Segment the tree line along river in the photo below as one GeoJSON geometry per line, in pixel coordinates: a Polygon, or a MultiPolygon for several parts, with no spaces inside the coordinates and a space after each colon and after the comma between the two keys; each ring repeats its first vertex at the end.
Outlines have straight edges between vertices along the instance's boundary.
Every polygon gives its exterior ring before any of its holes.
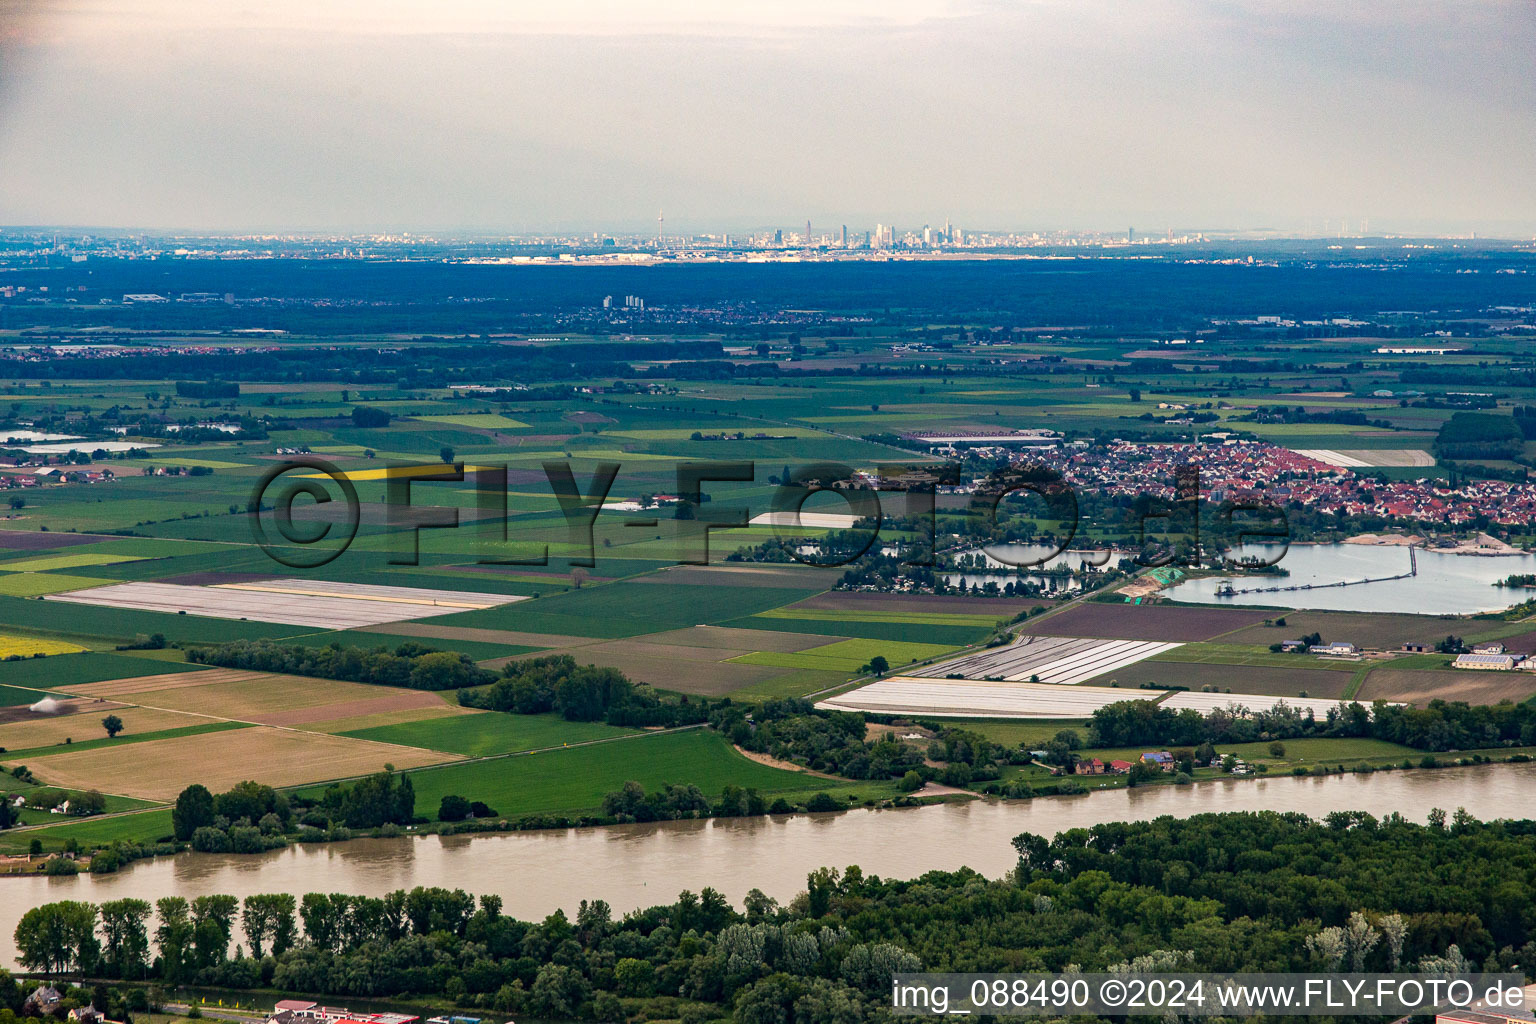
{"type": "Polygon", "coordinates": [[[503,896],[505,913],[536,921],[560,907],[572,915],[580,899],[604,899],[618,912],[673,901],[680,891],[715,887],[737,905],[752,887],[784,902],[804,888],[807,873],[817,867],[858,865],[868,874],[902,878],[968,866],[994,878],[1014,866],[1011,838],[1024,830],[1045,835],[1106,822],[1262,809],[1322,816],[1334,811],[1364,810],[1379,817],[1395,812],[1422,822],[1431,808],[1464,809],[1482,820],[1527,816],[1536,786],[1536,762],[1365,774],[1213,781],[1185,787],[1155,786],[1022,801],[973,800],[936,806],[779,817],[728,818],[480,836],[366,839],[323,845],[298,845],[258,855],[185,854],[138,862],[116,873],[53,878],[40,876],[0,877],[0,964],[15,966],[14,927],[23,913],[37,904],[66,899],[99,902],[131,896],[147,900],[173,895],[333,892],[378,896],[399,888],[438,886],[503,896]]]}

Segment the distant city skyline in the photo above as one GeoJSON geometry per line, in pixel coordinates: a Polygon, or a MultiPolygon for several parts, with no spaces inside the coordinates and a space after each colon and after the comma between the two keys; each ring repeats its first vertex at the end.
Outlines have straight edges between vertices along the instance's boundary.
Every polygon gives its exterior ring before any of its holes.
{"type": "Polygon", "coordinates": [[[952,224],[969,231],[1217,234],[1266,231],[1289,237],[1377,234],[1536,237],[1536,197],[1527,180],[1536,160],[1535,6],[1520,0],[1323,2],[1042,0],[791,0],[723,5],[702,0],[583,0],[510,4],[276,0],[256,7],[174,0],[0,0],[1,223],[219,232],[613,233],[674,236],[805,229],[849,244],[893,224],[899,233],[952,224]]]}

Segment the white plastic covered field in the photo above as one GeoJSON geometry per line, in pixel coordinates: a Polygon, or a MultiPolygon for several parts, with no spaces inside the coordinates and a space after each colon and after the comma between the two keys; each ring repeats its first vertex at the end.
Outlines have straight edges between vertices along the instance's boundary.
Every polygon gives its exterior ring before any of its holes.
{"type": "Polygon", "coordinates": [[[525,600],[520,596],[277,578],[246,583],[203,586],[150,582],[131,582],[45,596],[50,601],[229,619],[303,625],[329,629],[342,629],[461,612],[525,600]]]}
{"type": "Polygon", "coordinates": [[[1162,693],[1103,687],[1067,686],[1021,682],[986,682],[894,676],[818,702],[816,708],[891,714],[927,714],[955,717],[1070,719],[1088,718],[1099,707],[1126,700],[1153,699],[1162,693]]]}
{"type": "Polygon", "coordinates": [[[926,678],[913,676],[893,676],[817,702],[816,708],[884,714],[929,715],[952,717],[1054,719],[1087,719],[1100,707],[1127,700],[1161,700],[1161,706],[1177,710],[1192,709],[1204,715],[1212,710],[1236,705],[1250,712],[1268,711],[1281,703],[1321,719],[1341,702],[1335,700],[1242,694],[1157,691],[1039,683],[926,678]]]}
{"type": "Polygon", "coordinates": [[[1026,635],[1012,644],[989,649],[928,667],[916,675],[940,678],[955,675],[968,679],[1034,680],[1042,683],[1074,685],[1115,671],[1181,645],[1173,642],[1074,638],[1026,635]]]}

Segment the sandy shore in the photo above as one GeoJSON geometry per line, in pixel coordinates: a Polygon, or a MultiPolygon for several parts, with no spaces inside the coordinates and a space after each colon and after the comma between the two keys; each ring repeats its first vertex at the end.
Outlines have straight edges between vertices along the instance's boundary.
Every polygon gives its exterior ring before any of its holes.
{"type": "Polygon", "coordinates": [[[1464,555],[1493,556],[1522,555],[1526,552],[1487,534],[1479,534],[1475,538],[1461,542],[1452,547],[1427,547],[1425,538],[1414,535],[1400,535],[1392,534],[1382,535],[1366,533],[1345,539],[1342,543],[1372,546],[1404,546],[1417,545],[1434,552],[1464,555]]]}
{"type": "Polygon", "coordinates": [[[1392,534],[1382,535],[1367,533],[1353,536],[1343,540],[1344,544],[1382,546],[1398,546],[1425,545],[1425,538],[1418,536],[1408,536],[1392,534]]]}

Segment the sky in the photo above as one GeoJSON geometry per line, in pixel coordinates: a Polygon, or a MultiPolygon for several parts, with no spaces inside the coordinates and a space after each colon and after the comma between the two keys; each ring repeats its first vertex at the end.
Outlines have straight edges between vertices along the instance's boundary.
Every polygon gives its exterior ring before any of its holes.
{"type": "Polygon", "coordinates": [[[956,225],[970,230],[1271,231],[1304,235],[1350,231],[1536,236],[1536,74],[1536,2],[1528,0],[479,0],[0,0],[0,224],[118,227],[173,231],[653,232],[660,211],[671,234],[779,228],[956,225]]]}

